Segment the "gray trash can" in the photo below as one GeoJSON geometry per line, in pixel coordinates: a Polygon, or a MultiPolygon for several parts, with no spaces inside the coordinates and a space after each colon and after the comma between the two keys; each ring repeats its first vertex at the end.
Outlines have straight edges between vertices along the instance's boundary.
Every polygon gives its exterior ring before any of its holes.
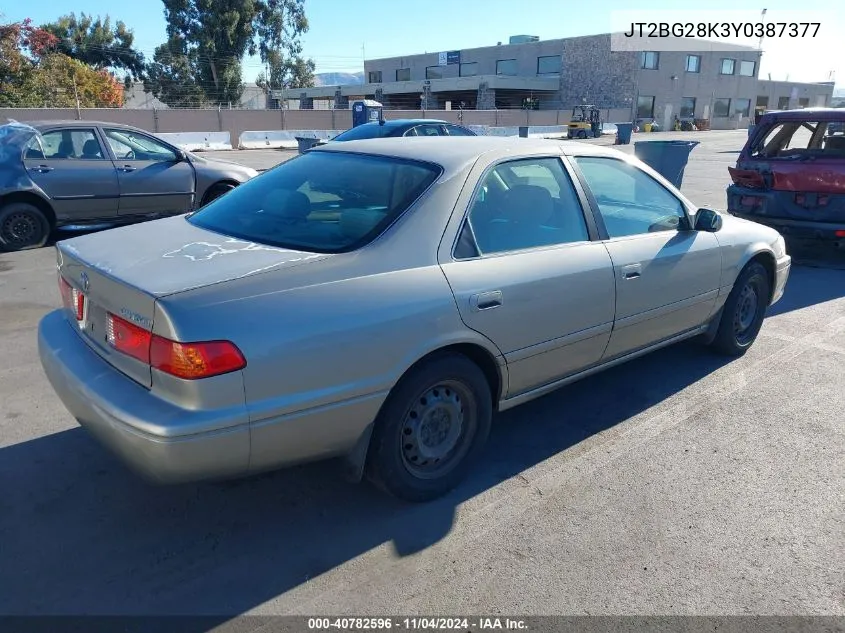
{"type": "Polygon", "coordinates": [[[616,123],[618,143],[621,144],[630,144],[633,128],[633,123],[616,123]]]}
{"type": "Polygon", "coordinates": [[[634,144],[636,157],[648,165],[680,189],[685,169],[691,150],[700,143],[696,141],[639,141],[634,144]]]}
{"type": "Polygon", "coordinates": [[[528,138],[529,136],[529,128],[526,126],[519,126],[518,129],[518,136],[521,138],[528,138]]]}
{"type": "Polygon", "coordinates": [[[315,137],[295,137],[298,144],[298,150],[300,154],[304,152],[320,143],[320,139],[315,137]]]}

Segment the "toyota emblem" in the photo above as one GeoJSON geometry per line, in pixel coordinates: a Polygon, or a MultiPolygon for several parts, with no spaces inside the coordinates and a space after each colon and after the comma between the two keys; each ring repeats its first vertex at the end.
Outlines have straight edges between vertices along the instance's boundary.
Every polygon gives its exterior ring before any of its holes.
{"type": "Polygon", "coordinates": [[[83,292],[88,292],[90,284],[89,278],[86,272],[82,272],[80,276],[80,281],[83,292]]]}

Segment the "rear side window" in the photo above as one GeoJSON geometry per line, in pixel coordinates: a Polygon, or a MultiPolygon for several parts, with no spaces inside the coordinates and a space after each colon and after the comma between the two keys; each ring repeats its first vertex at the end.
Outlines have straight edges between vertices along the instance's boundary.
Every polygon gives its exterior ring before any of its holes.
{"type": "Polygon", "coordinates": [[[386,137],[391,135],[394,130],[394,126],[384,125],[377,123],[367,123],[354,127],[339,134],[332,139],[336,141],[346,141],[386,137]]]}
{"type": "Polygon", "coordinates": [[[845,151],[845,116],[842,121],[789,121],[775,124],[755,143],[751,153],[752,157],[768,159],[797,159],[810,156],[842,156],[845,151]]]}
{"type": "Polygon", "coordinates": [[[235,238],[282,248],[324,253],[346,252],[362,247],[377,237],[433,183],[441,172],[441,167],[432,164],[378,156],[322,151],[311,151],[289,161],[245,183],[189,216],[188,221],[197,226],[235,238]]]}

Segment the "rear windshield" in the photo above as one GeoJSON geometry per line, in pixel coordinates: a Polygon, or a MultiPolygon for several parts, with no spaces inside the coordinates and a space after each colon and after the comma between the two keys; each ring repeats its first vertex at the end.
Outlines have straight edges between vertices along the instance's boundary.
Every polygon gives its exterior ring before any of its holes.
{"type": "Polygon", "coordinates": [[[386,137],[396,130],[396,126],[390,125],[382,125],[378,123],[367,123],[352,128],[337,135],[331,140],[340,141],[346,141],[386,137]]]}
{"type": "Polygon", "coordinates": [[[845,115],[842,121],[791,121],[774,124],[761,138],[757,139],[751,153],[753,157],[768,159],[798,159],[816,157],[831,157],[840,158],[845,157],[845,115]]]}
{"type": "Polygon", "coordinates": [[[431,164],[379,156],[311,150],[241,185],[188,217],[188,221],[199,227],[232,237],[262,244],[311,252],[334,253],[356,250],[376,238],[433,183],[440,173],[440,167],[431,164]]]}

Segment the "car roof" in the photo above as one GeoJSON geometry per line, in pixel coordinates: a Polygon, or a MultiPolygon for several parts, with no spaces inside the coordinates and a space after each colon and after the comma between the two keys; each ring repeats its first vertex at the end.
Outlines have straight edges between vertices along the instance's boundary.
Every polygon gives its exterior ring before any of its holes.
{"type": "Polygon", "coordinates": [[[415,125],[427,123],[436,124],[448,124],[449,122],[444,120],[430,119],[393,119],[391,120],[385,120],[383,124],[379,122],[369,122],[364,125],[382,125],[392,127],[398,127],[406,125],[415,125]]]}
{"type": "Polygon", "coordinates": [[[458,171],[468,164],[473,163],[484,155],[491,161],[499,158],[531,156],[548,152],[561,154],[624,155],[612,149],[575,141],[563,141],[514,137],[470,136],[464,137],[415,137],[364,139],[335,144],[329,143],[307,151],[312,152],[344,152],[386,156],[409,160],[418,160],[439,164],[448,172],[458,171]]]}
{"type": "Polygon", "coordinates": [[[816,107],[812,108],[807,108],[791,110],[774,110],[766,112],[762,115],[762,119],[793,120],[806,120],[812,118],[818,120],[830,120],[845,119],[845,109],[839,108],[831,108],[816,107]]]}
{"type": "Polygon", "coordinates": [[[87,128],[101,126],[107,126],[111,128],[140,131],[145,131],[140,128],[133,126],[118,123],[101,121],[83,120],[40,120],[36,121],[26,121],[22,122],[40,131],[47,129],[58,127],[77,128],[87,128]]]}

